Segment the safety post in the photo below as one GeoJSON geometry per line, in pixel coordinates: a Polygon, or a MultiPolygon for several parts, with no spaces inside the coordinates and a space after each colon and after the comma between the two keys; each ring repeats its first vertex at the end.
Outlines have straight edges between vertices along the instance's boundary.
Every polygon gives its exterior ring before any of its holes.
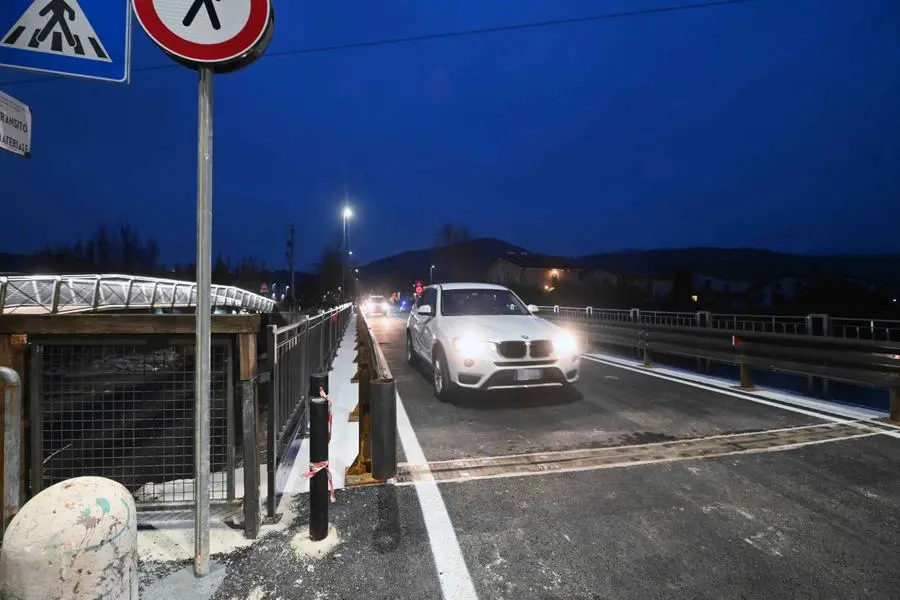
{"type": "MultiPolygon", "coordinates": [[[[261,508],[259,502],[260,475],[259,470],[259,457],[256,434],[257,426],[256,416],[258,412],[257,401],[257,383],[254,379],[241,380],[241,405],[243,429],[244,487],[243,511],[244,515],[244,528],[245,536],[249,539],[256,539],[259,533],[261,518],[261,508]]],[[[274,485],[269,488],[267,501],[274,507],[274,485]]],[[[270,354],[275,351],[269,350],[270,354]]]]}
{"type": "Polygon", "coordinates": [[[638,347],[641,353],[643,361],[643,368],[653,368],[653,364],[650,349],[649,334],[645,331],[640,331],[639,336],[638,347]]]}
{"type": "Polygon", "coordinates": [[[739,355],[738,359],[738,363],[740,371],[740,378],[739,389],[746,391],[751,391],[755,389],[755,385],[753,384],[749,365],[744,354],[744,342],[740,337],[733,335],[731,340],[733,348],[737,349],[739,355]]]}
{"type": "Polygon", "coordinates": [[[9,523],[19,508],[21,489],[21,455],[22,411],[22,389],[20,377],[16,371],[7,367],[0,367],[0,386],[4,390],[3,401],[3,478],[2,485],[3,495],[2,499],[3,505],[2,523],[0,523],[0,540],[4,534],[9,523]]]}
{"type": "Polygon", "coordinates": [[[327,537],[328,529],[329,493],[332,489],[329,467],[329,445],[331,432],[330,403],[327,396],[328,388],[328,375],[324,372],[311,375],[309,392],[310,402],[310,464],[307,476],[311,478],[309,501],[310,514],[309,529],[311,541],[321,541],[327,537]]]}
{"type": "Polygon", "coordinates": [[[380,482],[397,476],[397,420],[396,385],[393,380],[372,382],[370,391],[371,411],[371,456],[372,478],[380,482]]]}

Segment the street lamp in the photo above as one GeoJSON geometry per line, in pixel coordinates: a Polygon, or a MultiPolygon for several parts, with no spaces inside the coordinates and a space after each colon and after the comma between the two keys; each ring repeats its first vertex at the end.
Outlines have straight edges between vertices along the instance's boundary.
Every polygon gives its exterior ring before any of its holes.
{"type": "Polygon", "coordinates": [[[430,268],[429,280],[429,284],[433,284],[433,272],[435,268],[435,265],[432,264],[430,268]]]}
{"type": "Polygon", "coordinates": [[[346,203],[342,212],[343,222],[343,236],[342,259],[342,297],[344,294],[344,290],[346,290],[346,277],[348,266],[348,257],[353,254],[348,248],[348,220],[353,217],[353,212],[349,206],[346,203]]]}

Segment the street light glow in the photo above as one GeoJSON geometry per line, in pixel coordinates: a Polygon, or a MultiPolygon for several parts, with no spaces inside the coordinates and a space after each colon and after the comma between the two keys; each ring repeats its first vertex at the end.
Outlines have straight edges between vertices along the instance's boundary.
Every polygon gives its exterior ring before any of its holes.
{"type": "Polygon", "coordinates": [[[348,219],[352,217],[353,216],[353,212],[349,207],[345,207],[343,211],[343,217],[344,219],[348,219]]]}

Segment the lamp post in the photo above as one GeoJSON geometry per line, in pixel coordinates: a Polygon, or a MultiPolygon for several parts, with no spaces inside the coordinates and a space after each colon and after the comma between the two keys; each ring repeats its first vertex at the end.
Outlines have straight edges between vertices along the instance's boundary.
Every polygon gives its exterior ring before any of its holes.
{"type": "Polygon", "coordinates": [[[346,277],[348,266],[348,256],[353,253],[349,251],[347,242],[348,236],[348,221],[354,214],[347,204],[345,199],[345,206],[342,213],[343,221],[343,233],[342,256],[342,295],[346,300],[346,277]]]}
{"type": "Polygon", "coordinates": [[[433,284],[433,272],[435,268],[435,266],[433,263],[430,267],[429,281],[429,285],[433,284]]]}

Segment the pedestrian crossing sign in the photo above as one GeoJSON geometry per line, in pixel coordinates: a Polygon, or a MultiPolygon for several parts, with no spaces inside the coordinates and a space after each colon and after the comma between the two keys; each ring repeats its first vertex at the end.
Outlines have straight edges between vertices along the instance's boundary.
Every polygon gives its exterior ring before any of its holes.
{"type": "Polygon", "coordinates": [[[0,66],[23,70],[124,83],[128,81],[130,69],[131,21],[130,0],[1,0],[0,8],[0,66]]]}

